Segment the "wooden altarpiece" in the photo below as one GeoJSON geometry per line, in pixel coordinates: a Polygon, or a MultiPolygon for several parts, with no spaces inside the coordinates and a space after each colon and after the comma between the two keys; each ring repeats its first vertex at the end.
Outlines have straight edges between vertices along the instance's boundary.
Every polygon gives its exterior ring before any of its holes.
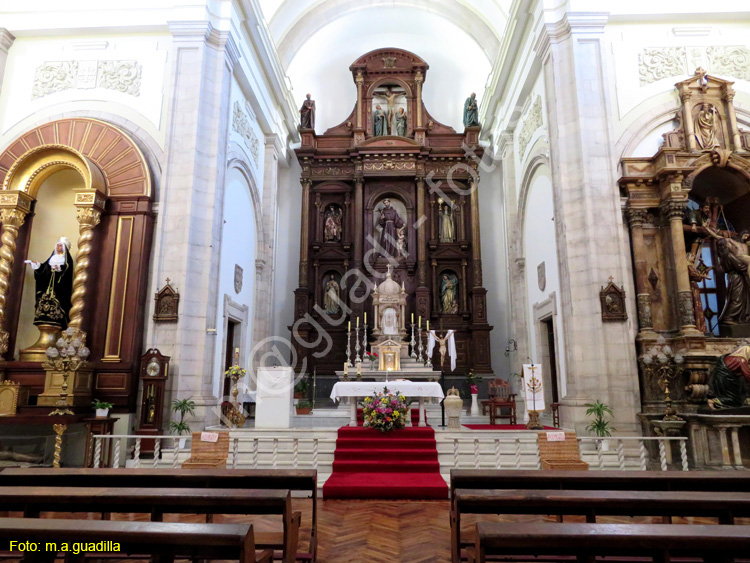
{"type": "MultiPolygon", "coordinates": [[[[720,355],[734,351],[743,338],[750,337],[750,322],[723,323],[721,315],[727,296],[725,274],[718,264],[716,240],[709,231],[740,241],[739,233],[750,227],[750,132],[740,130],[733,104],[734,92],[732,83],[698,69],[692,77],[675,85],[682,104],[676,115],[677,129],[665,134],[663,145],[654,156],[643,158],[622,158],[621,165],[620,191],[627,202],[625,213],[629,225],[633,257],[638,319],[637,347],[640,357],[655,346],[664,346],[656,340],[662,335],[673,352],[684,354],[685,364],[673,370],[675,381],[670,381],[671,399],[681,415],[695,411],[706,403],[709,373],[720,355]]],[[[648,377],[648,367],[641,364],[642,411],[660,416],[664,409],[664,387],[657,377],[648,377]]]]}
{"type": "Polygon", "coordinates": [[[433,329],[456,330],[457,375],[472,369],[478,374],[492,374],[486,292],[483,288],[479,220],[479,182],[478,163],[484,153],[478,143],[479,127],[469,127],[461,134],[433,119],[422,102],[422,88],[429,65],[413,53],[396,49],[382,49],[367,53],[350,66],[357,92],[355,109],[342,123],[319,135],[312,129],[301,129],[301,147],[296,151],[301,167],[302,200],[299,283],[295,296],[293,339],[299,370],[304,358],[308,373],[331,374],[341,369],[346,358],[346,320],[373,315],[370,284],[383,282],[389,260],[382,255],[377,220],[388,198],[405,224],[399,243],[402,249],[393,270],[393,279],[405,288],[407,299],[405,319],[422,317],[423,336],[428,318],[433,329]],[[345,304],[341,311],[326,312],[325,299],[332,278],[340,287],[340,298],[345,304]],[[375,135],[374,124],[378,103],[389,116],[387,134],[375,135]],[[446,308],[442,303],[441,283],[449,282],[455,298],[446,308]],[[321,355],[328,345],[324,332],[330,336],[331,350],[321,355]],[[396,126],[396,113],[402,118],[400,129],[396,126]]]}

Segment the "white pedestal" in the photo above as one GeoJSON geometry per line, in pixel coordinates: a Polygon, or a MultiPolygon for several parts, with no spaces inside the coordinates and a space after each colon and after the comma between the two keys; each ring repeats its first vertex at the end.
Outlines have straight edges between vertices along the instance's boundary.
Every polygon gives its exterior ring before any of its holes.
{"type": "Polygon", "coordinates": [[[292,402],[294,379],[294,373],[292,367],[279,367],[275,368],[261,368],[258,372],[258,381],[255,426],[257,428],[289,428],[291,424],[292,402]]]}
{"type": "Polygon", "coordinates": [[[470,412],[471,416],[479,416],[478,395],[479,394],[474,393],[472,394],[471,395],[472,399],[471,408],[470,412]]]}

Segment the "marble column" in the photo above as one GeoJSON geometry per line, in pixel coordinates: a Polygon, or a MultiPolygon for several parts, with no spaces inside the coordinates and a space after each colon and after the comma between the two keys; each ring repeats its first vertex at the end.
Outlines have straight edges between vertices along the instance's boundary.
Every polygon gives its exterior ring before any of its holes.
{"type": "Polygon", "coordinates": [[[7,29],[0,27],[0,93],[2,92],[3,80],[5,67],[9,50],[13,43],[15,38],[7,29]]]}
{"type": "Polygon", "coordinates": [[[226,152],[230,118],[230,100],[232,73],[240,55],[230,31],[218,31],[208,22],[169,22],[172,40],[170,79],[166,87],[171,104],[167,111],[165,162],[161,184],[152,282],[154,289],[161,287],[168,276],[181,295],[179,317],[177,324],[154,326],[150,342],[172,357],[173,374],[170,378],[171,392],[167,405],[174,399],[192,397],[197,407],[193,421],[196,428],[216,419],[217,398],[213,396],[214,360],[216,345],[216,325],[218,321],[219,263],[221,253],[226,152]]]}
{"type": "MultiPolygon", "coordinates": [[[[662,211],[669,221],[671,245],[677,290],[677,302],[678,322],[681,334],[686,335],[699,335],[703,334],[696,329],[686,254],[683,225],[684,212],[687,206],[687,199],[670,199],[662,205],[662,211]]],[[[679,186],[683,176],[677,175],[669,179],[672,185],[679,186]]]]}
{"type": "Polygon", "coordinates": [[[648,288],[648,276],[646,258],[646,251],[643,232],[643,224],[646,218],[647,210],[630,208],[627,211],[627,217],[629,222],[635,267],[635,279],[637,294],[636,298],[638,311],[639,331],[642,338],[646,332],[649,337],[654,336],[651,309],[651,298],[648,288]]]}
{"type": "Polygon", "coordinates": [[[632,279],[631,261],[616,182],[619,175],[611,156],[611,87],[605,63],[609,56],[606,50],[605,27],[609,17],[607,13],[591,12],[544,13],[534,48],[541,62],[549,135],[557,251],[560,281],[561,329],[565,336],[564,356],[566,371],[566,390],[563,399],[567,404],[566,423],[583,433],[588,421],[585,404],[597,399],[612,406],[616,417],[614,426],[623,434],[640,432],[640,425],[635,415],[641,409],[634,341],[635,333],[626,322],[602,323],[599,293],[611,275],[620,284],[632,279]]]}

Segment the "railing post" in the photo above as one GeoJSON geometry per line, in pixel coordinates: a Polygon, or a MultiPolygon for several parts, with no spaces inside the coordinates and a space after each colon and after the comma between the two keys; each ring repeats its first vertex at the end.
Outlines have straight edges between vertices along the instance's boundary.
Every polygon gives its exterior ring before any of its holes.
{"type": "Polygon", "coordinates": [[[599,469],[603,469],[604,466],[602,449],[603,445],[603,439],[599,438],[595,438],[595,444],[597,453],[598,465],[599,469]]]}
{"type": "Polygon", "coordinates": [[[173,454],[172,467],[177,469],[179,454],[179,438],[173,438],[173,454]]]}
{"type": "Polygon", "coordinates": [[[97,436],[95,439],[95,446],[94,453],[93,468],[100,468],[101,459],[102,443],[102,438],[97,436]]]}
{"type": "Polygon", "coordinates": [[[258,464],[258,458],[259,442],[259,438],[255,437],[257,438],[253,438],[253,468],[257,470],[258,464]]]}
{"type": "Polygon", "coordinates": [[[293,468],[297,468],[298,466],[299,441],[299,440],[296,436],[293,440],[293,468]]]}
{"type": "Polygon", "coordinates": [[[643,472],[647,470],[647,450],[645,444],[645,440],[639,440],[640,450],[640,468],[643,472]]]}
{"type": "Polygon", "coordinates": [[[134,454],[134,467],[139,469],[140,465],[140,458],[141,442],[141,438],[136,438],[134,454]]]}
{"type": "Polygon", "coordinates": [[[474,468],[478,470],[479,464],[479,442],[478,438],[474,438],[474,468]]]}
{"type": "Polygon", "coordinates": [[[682,468],[683,471],[689,471],[686,444],[687,440],[679,439],[679,446],[681,458],[682,468]]]}
{"type": "Polygon", "coordinates": [[[232,464],[232,468],[236,470],[238,462],[239,446],[239,438],[234,436],[233,441],[233,451],[232,464]]]}
{"type": "Polygon", "coordinates": [[[625,470],[625,463],[624,450],[623,441],[620,439],[618,439],[617,446],[617,453],[619,468],[621,470],[625,470]]]}
{"type": "Polygon", "coordinates": [[[658,440],[659,453],[661,469],[663,471],[667,471],[666,450],[665,446],[664,439],[660,438],[658,440]]]}
{"type": "Polygon", "coordinates": [[[514,448],[515,466],[516,470],[521,468],[521,445],[520,438],[516,437],[514,441],[514,448]]]}
{"type": "Polygon", "coordinates": [[[498,470],[499,469],[501,465],[500,460],[501,451],[500,450],[500,440],[499,438],[495,438],[495,466],[498,470]]]}
{"type": "Polygon", "coordinates": [[[273,440],[272,459],[272,468],[275,469],[277,468],[278,452],[278,438],[274,438],[273,440]]]}
{"type": "Polygon", "coordinates": [[[157,468],[159,459],[161,454],[161,438],[156,438],[154,442],[153,466],[153,468],[157,468]]]}
{"type": "Polygon", "coordinates": [[[454,468],[457,468],[459,463],[458,458],[459,460],[459,443],[458,438],[454,438],[453,440],[454,444],[453,452],[454,464],[453,463],[454,468]]]}
{"type": "Polygon", "coordinates": [[[121,440],[119,439],[115,439],[114,442],[114,454],[113,467],[119,467],[120,455],[120,446],[121,440]]]}
{"type": "Polygon", "coordinates": [[[319,442],[318,438],[314,438],[313,441],[313,456],[312,460],[313,468],[317,470],[318,462],[319,446],[319,442]]]}

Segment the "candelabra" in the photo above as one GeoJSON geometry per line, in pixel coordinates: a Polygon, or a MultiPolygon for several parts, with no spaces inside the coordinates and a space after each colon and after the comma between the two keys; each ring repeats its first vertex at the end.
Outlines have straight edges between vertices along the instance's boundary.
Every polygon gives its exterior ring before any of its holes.
{"type": "Polygon", "coordinates": [[[684,362],[683,350],[675,354],[662,335],[658,337],[655,347],[654,345],[644,354],[642,358],[644,373],[648,379],[654,379],[665,394],[665,412],[664,421],[682,421],[672,406],[672,402],[670,394],[670,383],[684,371],[682,365],[684,362]]]}
{"type": "Polygon", "coordinates": [[[351,352],[351,331],[350,328],[347,332],[346,356],[347,358],[347,366],[352,367],[353,367],[353,365],[350,358],[351,352]]]}
{"type": "Polygon", "coordinates": [[[411,326],[411,342],[410,340],[411,350],[410,357],[416,360],[417,358],[416,348],[415,333],[415,325],[412,321],[411,326]]]}
{"type": "Polygon", "coordinates": [[[86,360],[90,354],[90,350],[85,345],[86,333],[73,327],[69,327],[62,334],[53,347],[46,348],[47,363],[46,368],[62,373],[63,381],[61,388],[60,397],[56,403],[56,409],[49,415],[61,415],[74,414],[67,406],[68,379],[71,372],[74,372],[88,364],[86,360]]]}
{"type": "Polygon", "coordinates": [[[360,363],[362,362],[362,358],[360,356],[360,349],[359,330],[359,326],[355,327],[355,363],[360,363]]]}
{"type": "Polygon", "coordinates": [[[417,357],[418,361],[420,361],[424,364],[426,363],[424,359],[423,358],[423,349],[421,333],[421,327],[419,327],[418,330],[417,334],[418,348],[418,353],[417,357]]]}

